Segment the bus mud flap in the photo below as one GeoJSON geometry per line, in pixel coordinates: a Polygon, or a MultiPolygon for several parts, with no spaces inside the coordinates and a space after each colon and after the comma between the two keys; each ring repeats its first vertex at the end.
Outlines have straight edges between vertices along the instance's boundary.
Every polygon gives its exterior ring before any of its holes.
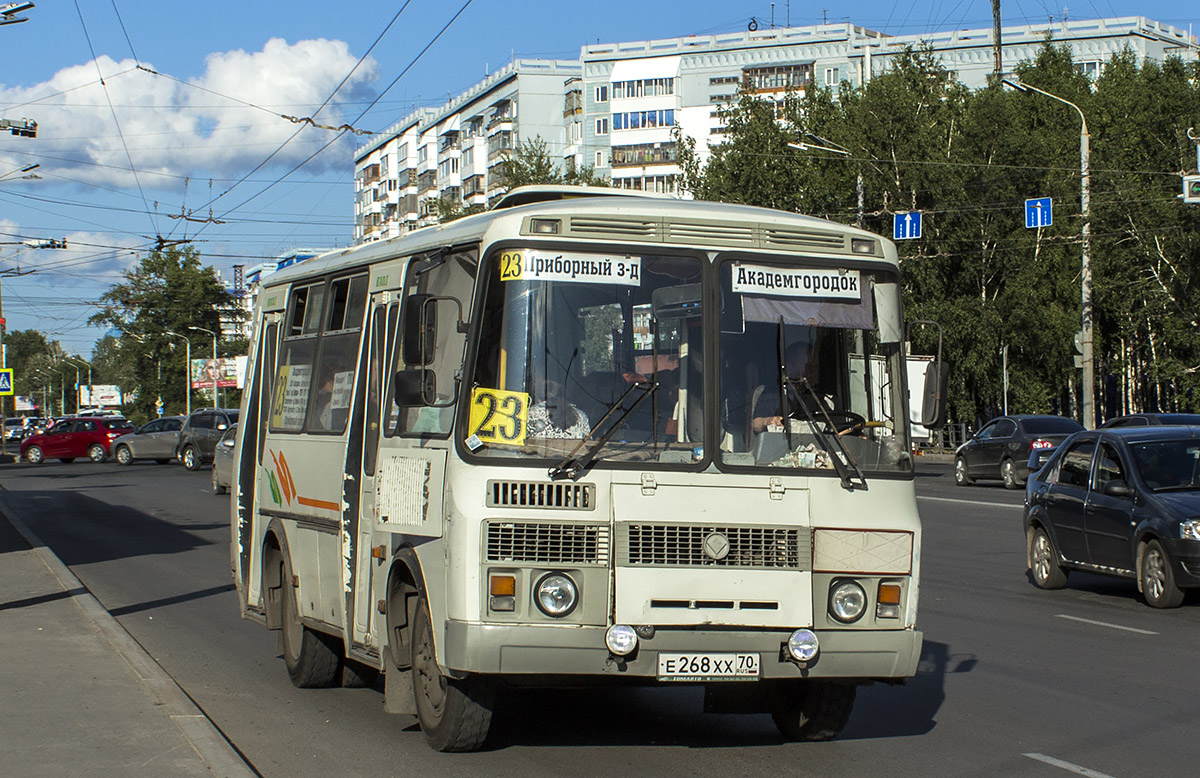
{"type": "Polygon", "coordinates": [[[392,714],[410,715],[415,716],[417,712],[416,704],[411,675],[412,669],[403,671],[395,668],[390,660],[386,662],[385,685],[385,712],[392,714]]]}

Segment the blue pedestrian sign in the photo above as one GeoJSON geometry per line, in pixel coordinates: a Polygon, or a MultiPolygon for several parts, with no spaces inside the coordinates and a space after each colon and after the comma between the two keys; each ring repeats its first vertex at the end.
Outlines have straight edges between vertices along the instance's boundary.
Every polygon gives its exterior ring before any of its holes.
{"type": "Polygon", "coordinates": [[[921,212],[916,211],[912,212],[902,212],[894,214],[894,239],[898,240],[917,239],[921,237],[921,212]]]}
{"type": "Polygon", "coordinates": [[[1051,226],[1053,222],[1052,215],[1052,202],[1050,197],[1027,199],[1025,203],[1025,228],[1032,229],[1051,226]]]}
{"type": "Polygon", "coordinates": [[[0,369],[0,396],[11,396],[14,394],[13,383],[13,369],[0,369]]]}

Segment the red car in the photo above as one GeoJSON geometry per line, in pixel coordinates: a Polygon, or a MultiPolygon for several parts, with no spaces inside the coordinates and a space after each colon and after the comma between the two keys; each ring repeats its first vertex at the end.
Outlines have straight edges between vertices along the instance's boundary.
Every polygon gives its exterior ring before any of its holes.
{"type": "Polygon", "coordinates": [[[78,417],[59,422],[47,431],[26,437],[20,444],[20,456],[32,464],[39,464],[47,458],[56,458],[64,462],[71,462],[76,458],[86,456],[96,462],[102,462],[108,457],[111,441],[135,429],[125,418],[103,417],[78,417]]]}

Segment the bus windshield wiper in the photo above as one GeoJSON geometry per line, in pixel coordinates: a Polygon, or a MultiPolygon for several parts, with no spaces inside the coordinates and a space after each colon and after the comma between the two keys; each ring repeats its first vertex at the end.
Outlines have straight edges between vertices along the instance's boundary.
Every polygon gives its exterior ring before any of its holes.
{"type": "MultiPolygon", "coordinates": [[[[801,376],[799,380],[784,376],[785,385],[795,394],[795,398],[817,440],[826,451],[841,481],[842,487],[851,491],[856,487],[866,489],[867,485],[864,475],[838,434],[830,435],[820,429],[820,423],[825,423],[831,431],[837,429],[830,418],[824,404],[807,378],[801,376]],[[819,418],[811,411],[810,402],[817,408],[823,418],[819,418]]],[[[790,423],[786,418],[783,423],[790,429],[790,423]]]]}
{"type": "Polygon", "coordinates": [[[549,469],[548,474],[551,480],[559,480],[567,478],[577,480],[584,474],[594,461],[598,452],[608,441],[626,418],[648,397],[657,389],[658,384],[654,381],[640,381],[632,383],[624,393],[611,405],[593,428],[593,432],[602,428],[611,415],[621,407],[626,399],[633,392],[639,390],[643,393],[627,408],[620,413],[602,436],[592,440],[583,456],[577,459],[576,454],[589,443],[590,435],[579,442],[564,458],[557,466],[549,469]]]}

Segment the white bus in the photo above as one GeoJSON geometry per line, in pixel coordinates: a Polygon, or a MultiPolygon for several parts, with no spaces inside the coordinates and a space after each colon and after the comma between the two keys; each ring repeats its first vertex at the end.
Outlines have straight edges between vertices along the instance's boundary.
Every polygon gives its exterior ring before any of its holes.
{"type": "Polygon", "coordinates": [[[259,297],[239,430],[232,504],[232,566],[243,615],[278,631],[288,673],[297,686],[359,685],[383,678],[387,711],[415,715],[432,748],[449,751],[478,749],[488,732],[495,696],[507,686],[603,682],[704,684],[706,710],[769,711],[786,738],[831,739],[845,726],[860,684],[905,682],[916,670],[923,639],[916,627],[921,531],[914,491],[897,254],[892,242],[844,225],[772,210],[599,190],[517,189],[487,213],[308,261],[265,278],[259,297]]]}

